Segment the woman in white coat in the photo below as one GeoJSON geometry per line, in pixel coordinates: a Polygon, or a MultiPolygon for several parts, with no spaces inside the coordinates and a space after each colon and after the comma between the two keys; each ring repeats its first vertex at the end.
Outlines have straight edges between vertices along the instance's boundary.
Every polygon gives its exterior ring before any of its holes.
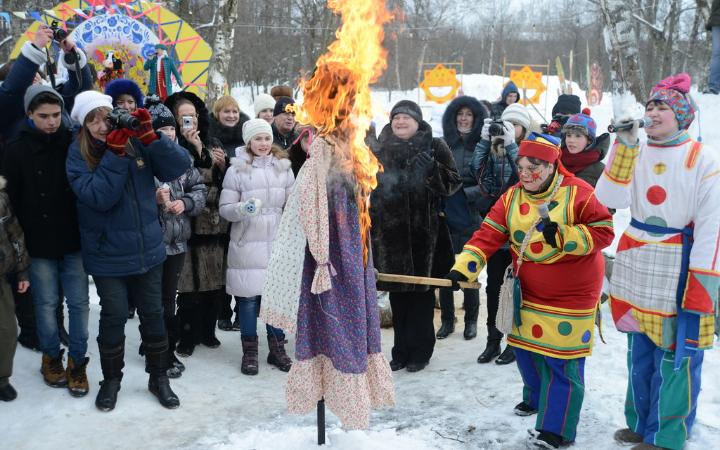
{"type": "MultiPolygon", "coordinates": [[[[252,119],[243,124],[243,139],[246,145],[238,148],[224,179],[220,202],[220,215],[232,224],[228,255],[226,289],[228,294],[235,296],[239,314],[243,352],[241,373],[255,376],[258,372],[258,350],[257,319],[264,281],[274,239],[294,179],[287,153],[273,144],[272,130],[269,124],[261,119],[252,119]]],[[[284,350],[285,338],[283,330],[266,325],[269,353],[267,362],[286,372],[290,370],[292,362],[284,350]]]]}

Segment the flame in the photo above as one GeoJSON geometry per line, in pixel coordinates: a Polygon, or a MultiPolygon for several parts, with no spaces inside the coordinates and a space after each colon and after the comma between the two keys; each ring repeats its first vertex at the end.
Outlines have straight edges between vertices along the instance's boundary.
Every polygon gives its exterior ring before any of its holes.
{"type": "Polygon", "coordinates": [[[383,25],[393,18],[387,10],[384,0],[328,0],[328,7],[341,16],[342,23],[336,34],[336,40],[329,45],[326,53],[320,56],[310,78],[300,81],[303,92],[303,105],[296,111],[298,123],[311,125],[318,130],[320,136],[331,137],[330,141],[334,144],[346,171],[354,175],[358,186],[356,197],[360,218],[360,224],[365,265],[368,260],[369,232],[371,225],[369,213],[369,195],[377,185],[377,173],[382,169],[376,157],[364,142],[374,113],[369,86],[376,81],[385,69],[387,52],[382,46],[384,35],[383,25]]]}

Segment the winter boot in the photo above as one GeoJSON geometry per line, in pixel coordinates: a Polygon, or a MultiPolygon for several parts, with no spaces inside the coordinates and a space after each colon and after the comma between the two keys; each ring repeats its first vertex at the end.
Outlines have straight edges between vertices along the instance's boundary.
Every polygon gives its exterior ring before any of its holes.
{"type": "Polygon", "coordinates": [[[202,328],[202,334],[201,343],[205,346],[214,349],[219,347],[221,343],[217,338],[215,333],[220,302],[224,296],[224,292],[222,292],[222,298],[220,294],[212,296],[206,299],[202,306],[203,311],[202,328]]]}
{"type": "Polygon", "coordinates": [[[520,416],[528,416],[536,414],[538,411],[527,403],[523,401],[515,406],[513,410],[514,414],[520,416]]]}
{"type": "Polygon", "coordinates": [[[232,322],[230,319],[218,319],[217,324],[218,329],[225,331],[233,331],[232,322]]]}
{"type": "Polygon", "coordinates": [[[441,326],[436,335],[436,339],[444,339],[454,332],[454,320],[442,320],[441,326]]]}
{"type": "Polygon", "coordinates": [[[7,402],[15,400],[17,397],[17,393],[13,386],[9,382],[4,385],[0,387],[0,401],[4,401],[7,402]]]}
{"type": "Polygon", "coordinates": [[[57,357],[53,358],[47,354],[43,354],[42,359],[41,373],[42,373],[45,383],[52,387],[65,387],[67,384],[66,372],[63,363],[63,359],[64,349],[61,349],[57,357]]]}
{"type": "Polygon", "coordinates": [[[545,431],[528,430],[530,435],[529,442],[533,448],[548,449],[552,450],[560,448],[560,446],[564,444],[564,440],[562,436],[556,434],[551,432],[545,431]]]}
{"type": "Polygon", "coordinates": [[[248,375],[258,375],[258,336],[247,337],[243,336],[241,337],[243,353],[241,365],[241,373],[248,375]]]}
{"type": "Polygon", "coordinates": [[[267,337],[269,348],[269,353],[267,359],[267,363],[275,366],[280,370],[288,373],[292,365],[292,361],[284,349],[284,344],[288,342],[283,337],[279,338],[273,335],[267,337]]]}
{"type": "Polygon", "coordinates": [[[507,345],[505,349],[496,360],[495,363],[498,365],[506,365],[511,363],[515,361],[515,356],[511,346],[507,345]]]}
{"type": "Polygon", "coordinates": [[[167,371],[168,378],[179,378],[185,370],[185,367],[183,363],[179,361],[174,352],[170,352],[171,366],[167,371]]]}
{"type": "Polygon", "coordinates": [[[643,436],[627,428],[617,430],[614,434],[614,438],[618,443],[626,445],[633,444],[638,444],[643,442],[643,436]]]}
{"type": "Polygon", "coordinates": [[[463,334],[464,339],[466,340],[470,340],[474,339],[477,335],[477,323],[475,322],[466,322],[463,334]]]}
{"type": "Polygon", "coordinates": [[[101,366],[104,379],[100,383],[100,389],[96,397],[95,405],[99,410],[107,412],[114,409],[117,401],[117,394],[121,387],[121,380],[123,375],[122,370],[124,366],[124,341],[119,346],[113,347],[107,347],[99,344],[101,366]]]}
{"type": "Polygon", "coordinates": [[[197,307],[197,303],[191,299],[184,300],[183,296],[188,296],[191,294],[178,294],[178,301],[177,319],[178,327],[178,339],[176,348],[176,352],[179,356],[188,357],[192,355],[195,347],[195,327],[197,323],[197,316],[199,312],[197,307]]]}
{"type": "Polygon", "coordinates": [[[144,345],[146,353],[146,371],[149,375],[148,390],[157,397],[161,405],[169,409],[174,409],[180,406],[180,400],[170,387],[167,371],[170,366],[170,356],[168,348],[168,343],[166,338],[151,340],[150,339],[144,340],[144,345]]]}
{"type": "Polygon", "coordinates": [[[487,343],[486,347],[482,354],[478,357],[477,362],[481,364],[488,363],[494,358],[500,355],[500,343],[503,335],[495,326],[490,326],[488,330],[488,334],[487,343]]]}
{"type": "Polygon", "coordinates": [[[89,391],[89,385],[86,370],[89,359],[87,356],[81,361],[77,362],[70,356],[68,359],[68,363],[66,371],[67,385],[69,391],[72,396],[77,397],[85,396],[89,391]]]}

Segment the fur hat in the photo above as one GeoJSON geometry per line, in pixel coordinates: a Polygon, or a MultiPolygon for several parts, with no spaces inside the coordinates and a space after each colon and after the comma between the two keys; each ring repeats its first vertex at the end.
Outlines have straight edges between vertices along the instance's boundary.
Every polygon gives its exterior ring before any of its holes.
{"type": "Polygon", "coordinates": [[[71,119],[82,126],[87,115],[94,109],[101,107],[113,108],[112,97],[93,90],[90,90],[82,92],[75,97],[74,104],[71,114],[71,119]]]}
{"type": "Polygon", "coordinates": [[[697,106],[689,94],[691,79],[687,73],[681,73],[676,75],[665,78],[652,88],[647,104],[653,101],[659,101],[665,103],[673,110],[680,129],[685,129],[689,128],[695,117],[695,113],[697,106]]]}
{"type": "Polygon", "coordinates": [[[270,92],[270,95],[277,101],[281,97],[288,97],[293,98],[293,92],[292,88],[288,86],[279,85],[273,87],[270,92]]]}
{"type": "Polygon", "coordinates": [[[134,99],[138,108],[144,104],[144,97],[138,84],[131,80],[122,78],[114,80],[107,84],[105,91],[106,94],[111,96],[113,105],[116,103],[120,95],[126,94],[132,96],[134,99]]]}
{"type": "Polygon", "coordinates": [[[276,103],[274,107],[273,116],[277,116],[280,114],[287,112],[287,105],[295,105],[295,100],[290,97],[283,96],[278,98],[276,103]]]}
{"type": "Polygon", "coordinates": [[[276,102],[275,98],[270,95],[264,93],[257,96],[253,105],[256,119],[259,116],[260,112],[267,109],[274,110],[276,102]]]}
{"type": "Polygon", "coordinates": [[[43,93],[48,93],[58,98],[62,110],[65,107],[63,99],[61,95],[55,90],[51,87],[46,85],[40,84],[35,84],[27,88],[24,98],[24,111],[27,112],[31,103],[34,98],[43,93]]]}
{"type": "Polygon", "coordinates": [[[405,114],[411,117],[420,125],[423,121],[423,116],[422,111],[419,106],[415,102],[408,100],[402,100],[394,105],[390,113],[391,122],[395,115],[400,114],[405,114]]]}
{"type": "Polygon", "coordinates": [[[552,116],[555,116],[557,114],[568,114],[566,115],[579,114],[581,111],[581,101],[579,97],[575,95],[569,94],[561,94],[552,109],[552,116]]]}
{"type": "Polygon", "coordinates": [[[243,140],[248,146],[252,138],[259,134],[265,133],[270,135],[272,138],[273,134],[272,129],[268,122],[262,119],[250,119],[244,123],[242,127],[243,140]]]}
{"type": "Polygon", "coordinates": [[[524,105],[518,103],[514,103],[506,107],[501,116],[501,120],[510,122],[514,124],[521,125],[526,131],[526,132],[530,130],[531,126],[531,119],[530,115],[524,105]]]}

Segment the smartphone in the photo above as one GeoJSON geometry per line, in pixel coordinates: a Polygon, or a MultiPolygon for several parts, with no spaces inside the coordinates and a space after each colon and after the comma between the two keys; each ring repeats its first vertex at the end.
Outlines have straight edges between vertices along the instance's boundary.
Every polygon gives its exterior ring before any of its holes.
{"type": "Polygon", "coordinates": [[[182,116],[182,128],[185,129],[192,129],[193,127],[193,117],[191,116],[182,116]]]}

